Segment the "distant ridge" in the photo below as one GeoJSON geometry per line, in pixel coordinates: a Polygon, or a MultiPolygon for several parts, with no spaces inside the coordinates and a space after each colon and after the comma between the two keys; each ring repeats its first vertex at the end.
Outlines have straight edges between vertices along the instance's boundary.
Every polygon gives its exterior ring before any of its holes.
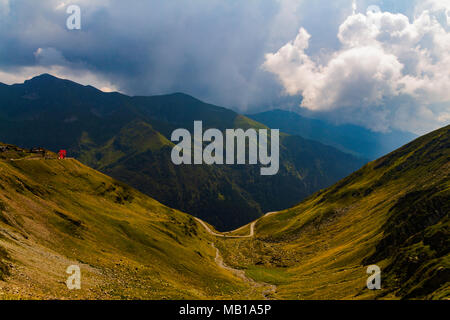
{"type": "Polygon", "coordinates": [[[278,128],[287,133],[301,136],[307,139],[312,139],[339,149],[339,150],[372,160],[382,156],[411,141],[418,136],[411,133],[398,131],[394,131],[387,133],[373,132],[365,128],[354,125],[335,125],[321,120],[304,117],[294,112],[277,109],[247,116],[272,128],[278,128]]]}

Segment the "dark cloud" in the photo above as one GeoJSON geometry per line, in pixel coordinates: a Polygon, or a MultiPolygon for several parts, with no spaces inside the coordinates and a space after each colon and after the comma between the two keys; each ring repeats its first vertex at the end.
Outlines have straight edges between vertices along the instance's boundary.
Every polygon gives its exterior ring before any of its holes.
{"type": "Polygon", "coordinates": [[[131,94],[147,95],[177,91],[183,91],[215,103],[243,109],[276,101],[282,89],[271,75],[260,69],[265,52],[275,48],[295,33],[300,23],[299,15],[294,19],[298,24],[290,26],[282,38],[270,32],[285,21],[278,14],[292,3],[273,0],[262,1],[212,0],[182,1],[99,1],[93,3],[86,1],[74,1],[64,4],[60,1],[30,1],[18,0],[10,3],[0,35],[3,46],[0,56],[0,66],[3,71],[18,68],[37,66],[56,66],[68,73],[75,68],[88,71],[100,78],[106,79],[119,90],[131,94]],[[70,3],[79,4],[82,10],[82,30],[70,31],[65,29],[66,8],[70,3]]]}
{"type": "MultiPolygon", "coordinates": [[[[250,112],[281,105],[299,105],[300,97],[287,97],[276,77],[262,68],[266,53],[274,52],[296,36],[300,27],[306,28],[312,36],[307,53],[318,58],[336,50],[339,45],[337,38],[338,27],[352,11],[352,0],[327,1],[283,0],[180,0],[174,1],[152,0],[104,0],[90,1],[86,0],[68,1],[0,0],[0,81],[13,82],[43,72],[49,72],[81,82],[88,83],[107,90],[114,89],[132,95],[149,95],[182,91],[212,103],[234,108],[242,112],[250,112]],[[66,8],[71,4],[80,5],[82,12],[82,30],[66,30],[66,8]]],[[[364,8],[371,4],[390,6],[405,12],[409,2],[403,1],[361,0],[356,3],[364,8]]]]}

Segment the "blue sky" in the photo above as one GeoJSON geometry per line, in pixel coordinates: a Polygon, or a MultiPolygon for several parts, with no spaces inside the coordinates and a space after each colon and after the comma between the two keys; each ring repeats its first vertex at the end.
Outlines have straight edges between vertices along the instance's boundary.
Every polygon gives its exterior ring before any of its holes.
{"type": "Polygon", "coordinates": [[[235,109],[241,112],[252,112],[277,107],[299,108],[315,116],[339,123],[353,123],[378,131],[398,129],[422,133],[450,123],[450,76],[441,70],[450,70],[450,0],[407,1],[297,0],[215,0],[140,1],[98,0],[61,1],[0,0],[0,82],[15,83],[45,72],[95,86],[104,90],[117,90],[130,95],[151,95],[182,91],[212,103],[235,109]],[[82,28],[77,32],[66,28],[67,8],[71,3],[81,7],[82,28]],[[380,7],[380,13],[366,13],[370,5],[380,7]]]}

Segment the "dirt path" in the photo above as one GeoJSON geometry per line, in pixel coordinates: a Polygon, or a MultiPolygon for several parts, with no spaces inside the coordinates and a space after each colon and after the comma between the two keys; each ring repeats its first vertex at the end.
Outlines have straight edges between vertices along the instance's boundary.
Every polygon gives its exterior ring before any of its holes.
{"type": "Polygon", "coordinates": [[[231,236],[223,234],[220,234],[213,231],[211,229],[205,222],[200,219],[195,217],[196,220],[205,228],[207,232],[214,236],[218,237],[227,238],[246,238],[253,237],[254,233],[254,223],[252,223],[251,227],[250,234],[245,236],[231,236]]]}
{"type": "Polygon", "coordinates": [[[233,268],[225,264],[218,248],[212,242],[211,245],[216,251],[215,263],[221,268],[226,270],[230,272],[239,278],[253,286],[255,288],[259,288],[266,287],[268,288],[261,292],[266,300],[271,299],[271,296],[277,291],[277,286],[263,282],[257,282],[251,278],[246,276],[245,271],[233,268]]]}
{"type": "MultiPolygon", "coordinates": [[[[266,300],[270,299],[272,295],[276,292],[278,286],[262,282],[258,282],[246,276],[245,271],[233,268],[225,264],[225,263],[220,253],[220,251],[212,242],[211,245],[216,251],[215,263],[221,268],[230,272],[239,278],[253,286],[255,288],[259,288],[266,287],[262,294],[266,300]]],[[[214,236],[224,238],[249,238],[254,237],[255,233],[255,228],[256,222],[263,218],[275,213],[276,212],[269,212],[262,217],[257,220],[253,221],[250,225],[250,231],[248,235],[240,236],[232,236],[224,234],[217,233],[212,230],[205,222],[200,219],[195,217],[195,218],[205,229],[208,233],[214,236]]],[[[233,231],[234,232],[238,231],[246,227],[246,225],[233,231]]]]}
{"type": "MultiPolygon", "coordinates": [[[[211,229],[205,222],[198,218],[194,217],[207,231],[209,233],[214,236],[225,238],[249,238],[254,237],[255,233],[255,224],[261,219],[269,216],[277,212],[269,212],[260,218],[254,221],[250,224],[250,231],[248,235],[240,236],[236,236],[224,234],[217,233],[211,230],[211,229]]],[[[246,227],[248,225],[245,225],[233,231],[227,233],[236,232],[246,227]]]]}
{"type": "Polygon", "coordinates": [[[64,159],[50,158],[34,157],[31,157],[29,158],[10,159],[5,159],[8,161],[34,161],[43,160],[41,161],[50,160],[72,160],[76,159],[71,157],[67,157],[64,159]]]}

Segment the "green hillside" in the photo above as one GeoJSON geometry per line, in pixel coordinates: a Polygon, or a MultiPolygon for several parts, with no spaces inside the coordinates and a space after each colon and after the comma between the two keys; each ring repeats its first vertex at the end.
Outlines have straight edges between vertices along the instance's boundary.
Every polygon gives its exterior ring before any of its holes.
{"type": "Polygon", "coordinates": [[[0,299],[42,298],[47,299],[61,298],[106,299],[168,299],[263,298],[260,292],[231,273],[218,267],[215,261],[216,251],[211,245],[212,238],[191,216],[164,206],[128,186],[83,165],[76,160],[30,159],[25,150],[17,148],[22,154],[11,160],[0,160],[0,299]],[[80,265],[82,274],[81,290],[69,291],[65,284],[67,278],[66,269],[69,265],[80,265]]]}
{"type": "Polygon", "coordinates": [[[59,160],[33,155],[27,150],[11,146],[0,162],[0,299],[44,298],[109,299],[268,299],[448,299],[450,295],[449,225],[450,181],[449,177],[450,151],[450,125],[418,139],[394,152],[371,163],[329,188],[318,192],[291,209],[270,214],[227,235],[241,238],[213,237],[202,224],[188,215],[165,206],[128,186],[83,165],[75,160],[59,160]],[[67,266],[80,265],[82,272],[82,290],[69,291],[65,285],[67,266]],[[382,290],[372,292],[366,288],[367,266],[377,264],[382,270],[382,290]],[[221,265],[222,257],[227,267],[221,265]]]}
{"type": "Polygon", "coordinates": [[[450,297],[450,226],[449,222],[450,202],[450,125],[420,138],[382,158],[368,164],[358,171],[329,188],[318,192],[296,206],[261,219],[256,224],[256,239],[231,239],[221,240],[220,247],[227,263],[246,270],[247,274],[260,281],[265,281],[277,285],[277,297],[287,299],[365,299],[369,298],[392,299],[406,298],[411,299],[442,299],[450,297]],[[366,289],[367,266],[377,264],[382,270],[382,290],[372,291],[366,289]]]}
{"type": "Polygon", "coordinates": [[[362,166],[365,161],[322,144],[294,136],[282,135],[280,151],[280,172],[275,176],[261,177],[259,166],[209,166],[205,165],[189,166],[173,166],[170,156],[172,147],[170,140],[171,134],[177,128],[191,129],[195,120],[202,120],[205,130],[209,128],[227,129],[236,128],[266,128],[261,124],[228,109],[205,103],[182,93],[150,97],[131,97],[117,93],[105,93],[93,88],[44,74],[27,81],[23,84],[0,86],[0,140],[30,148],[40,146],[55,151],[67,149],[69,154],[85,164],[126,183],[166,205],[187,212],[208,221],[221,230],[231,230],[260,217],[264,212],[283,209],[294,205],[317,190],[329,186],[362,166]]]}

